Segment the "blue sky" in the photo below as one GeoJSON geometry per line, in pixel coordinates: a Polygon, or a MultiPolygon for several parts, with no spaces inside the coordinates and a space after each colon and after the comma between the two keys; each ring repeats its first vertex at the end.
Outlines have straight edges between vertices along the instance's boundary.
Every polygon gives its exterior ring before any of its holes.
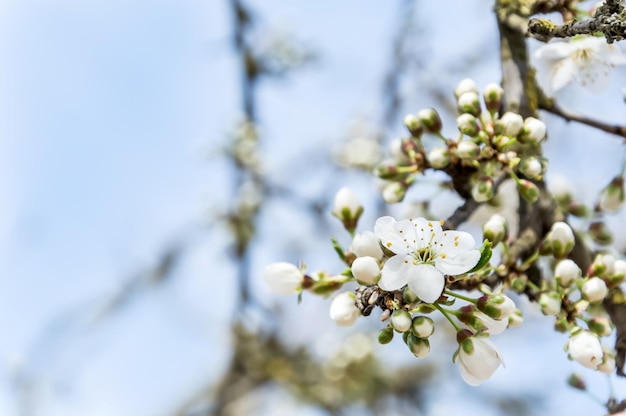
{"type": "MultiPolygon", "coordinates": [[[[147,1],[6,0],[0,7],[0,292],[0,414],[12,416],[35,402],[34,415],[166,415],[217,375],[229,353],[225,335],[233,302],[227,296],[217,308],[207,301],[214,293],[233,293],[232,266],[225,259],[226,230],[210,223],[210,213],[223,209],[229,197],[227,166],[219,159],[219,151],[239,111],[236,61],[230,46],[230,17],[225,2],[215,0],[147,1]],[[159,286],[139,285],[138,294],[105,319],[99,319],[103,307],[131,281],[147,282],[142,276],[173,242],[190,241],[172,280],[159,286]],[[20,403],[16,381],[33,380],[33,402],[20,403]]],[[[269,173],[279,181],[290,177],[290,168],[311,149],[328,148],[344,135],[349,121],[355,117],[379,118],[381,89],[398,1],[293,2],[282,0],[255,1],[264,26],[290,31],[319,51],[320,61],[281,82],[267,81],[259,89],[260,120],[269,173]]],[[[419,45],[424,68],[405,89],[412,110],[437,104],[427,93],[432,86],[453,87],[461,77],[472,76],[482,86],[499,78],[490,0],[467,2],[440,2],[447,8],[454,4],[446,31],[425,17],[434,12],[427,4],[421,9],[425,35],[419,45]],[[480,50],[479,65],[460,66],[480,50]],[[473,33],[467,43],[453,41],[473,33]]],[[[525,373],[528,387],[534,385],[521,360],[512,359],[509,369],[498,373],[496,382],[525,373]]],[[[259,268],[279,254],[260,248],[254,262],[259,268]]],[[[537,331],[557,343],[565,342],[544,323],[537,331]]],[[[305,192],[324,193],[328,188],[310,178],[305,192]]],[[[374,187],[360,176],[351,177],[360,191],[372,191],[374,187]]],[[[570,367],[559,346],[549,345],[564,369],[570,367]]],[[[601,137],[599,141],[617,153],[616,139],[601,137]]],[[[555,130],[571,134],[573,128],[555,120],[555,130]]],[[[565,169],[593,169],[587,164],[565,163],[565,169]]],[[[317,327],[320,332],[334,330],[325,320],[317,327]]],[[[265,237],[275,229],[270,223],[261,226],[265,237]]],[[[312,313],[311,306],[302,306],[293,313],[312,313]]],[[[268,292],[255,281],[253,287],[264,296],[268,292]]],[[[310,305],[323,308],[327,302],[311,300],[310,305]]],[[[581,404],[590,402],[565,391],[581,404]]],[[[450,391],[467,391],[453,383],[450,391]]],[[[624,116],[620,106],[614,117],[624,116]]]]}

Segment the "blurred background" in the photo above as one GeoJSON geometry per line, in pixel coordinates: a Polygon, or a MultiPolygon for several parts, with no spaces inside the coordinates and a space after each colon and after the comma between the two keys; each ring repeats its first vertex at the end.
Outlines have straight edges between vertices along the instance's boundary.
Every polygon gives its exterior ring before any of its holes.
{"type": "MultiPolygon", "coordinates": [[[[341,186],[351,186],[366,207],[358,231],[372,229],[375,218],[384,213],[448,216],[461,201],[439,187],[439,176],[428,177],[396,207],[383,206],[370,169],[383,159],[391,140],[404,134],[402,116],[425,107],[437,107],[444,118],[444,133],[455,133],[453,89],[462,78],[472,77],[480,87],[500,80],[498,33],[491,0],[394,1],[182,0],[3,0],[0,9],[0,416],[77,415],[426,415],[472,414],[495,415],[603,414],[602,405],[565,385],[569,372],[581,372],[594,395],[605,401],[612,389],[624,393],[625,382],[589,371],[569,361],[563,350],[567,337],[552,330],[553,321],[521,298],[515,299],[525,313],[525,325],[495,338],[507,365],[477,389],[464,384],[451,360],[456,346],[453,333],[437,329],[429,357],[417,360],[398,339],[383,348],[374,341],[382,325],[375,315],[350,328],[337,328],[328,316],[329,300],[305,294],[303,300],[271,295],[260,278],[265,265],[274,261],[305,262],[310,270],[337,271],[341,265],[330,246],[330,235],[348,247],[350,238],[330,214],[333,195],[341,186]]],[[[619,138],[544,114],[550,137],[544,148],[550,160],[549,185],[572,186],[575,196],[592,204],[596,194],[621,168],[623,149],[619,138]]],[[[592,97],[575,84],[558,95],[570,108],[612,123],[624,122],[626,110],[620,90],[626,77],[617,71],[607,92],[592,97]]],[[[612,225],[623,228],[623,214],[612,217],[612,225]]]]}

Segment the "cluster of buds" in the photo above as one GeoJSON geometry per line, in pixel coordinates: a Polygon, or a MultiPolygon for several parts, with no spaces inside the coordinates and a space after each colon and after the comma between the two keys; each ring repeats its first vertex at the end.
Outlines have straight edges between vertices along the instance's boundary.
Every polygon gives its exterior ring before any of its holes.
{"type": "Polygon", "coordinates": [[[435,331],[436,321],[428,314],[441,313],[456,331],[458,346],[453,358],[458,362],[462,378],[469,384],[476,385],[489,378],[502,362],[501,357],[489,337],[522,323],[521,313],[510,298],[501,293],[491,293],[487,286],[480,285],[481,296],[473,297],[464,295],[451,290],[450,285],[464,279],[478,279],[488,274],[492,243],[506,239],[507,227],[505,219],[494,217],[484,231],[489,240],[478,249],[471,234],[460,231],[443,230],[440,222],[422,218],[399,220],[389,217],[380,217],[372,230],[354,233],[363,208],[355,194],[345,188],[336,194],[333,212],[353,238],[351,244],[346,250],[334,239],[335,250],[346,267],[343,271],[333,274],[322,272],[307,274],[304,267],[282,262],[270,264],[266,269],[264,277],[271,289],[282,294],[301,294],[305,291],[320,295],[329,295],[351,281],[357,285],[355,289],[336,294],[330,305],[329,317],[339,326],[353,325],[361,316],[370,316],[375,309],[380,309],[380,320],[386,324],[379,334],[379,343],[390,343],[396,333],[400,333],[410,352],[417,357],[425,357],[430,351],[430,337],[435,331]]]}
{"type": "Polygon", "coordinates": [[[611,294],[611,289],[618,287],[624,280],[626,272],[626,260],[616,260],[611,254],[598,254],[585,274],[574,261],[566,257],[574,246],[574,233],[567,224],[560,222],[554,224],[542,246],[542,254],[550,254],[555,258],[554,281],[545,281],[540,289],[539,304],[543,314],[556,317],[555,329],[561,332],[569,332],[570,336],[566,348],[571,358],[586,367],[610,374],[615,370],[615,354],[612,350],[602,347],[600,338],[608,336],[613,332],[613,326],[602,305],[605,298],[611,294]]]}
{"type": "Polygon", "coordinates": [[[418,175],[428,169],[443,170],[452,175],[460,173],[470,177],[471,195],[478,202],[486,202],[493,198],[495,191],[494,179],[504,172],[514,180],[521,195],[530,202],[536,201],[539,196],[539,190],[533,181],[541,179],[547,168],[546,160],[540,156],[539,145],[546,137],[546,125],[541,121],[532,117],[525,118],[514,112],[499,113],[503,97],[503,90],[499,85],[490,84],[482,91],[482,101],[474,80],[464,79],[454,91],[459,114],[456,120],[457,138],[446,138],[442,132],[442,120],[435,109],[424,109],[405,117],[404,122],[411,136],[394,141],[392,148],[393,161],[378,166],[376,173],[380,178],[389,181],[383,191],[383,197],[389,204],[402,201],[408,188],[414,183],[418,175]],[[441,139],[442,144],[427,150],[421,139],[427,134],[433,135],[441,139]]]}

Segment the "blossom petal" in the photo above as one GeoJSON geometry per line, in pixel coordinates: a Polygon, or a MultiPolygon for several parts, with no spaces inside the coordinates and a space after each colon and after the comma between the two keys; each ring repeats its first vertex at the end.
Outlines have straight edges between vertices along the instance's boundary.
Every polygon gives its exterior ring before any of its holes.
{"type": "Polygon", "coordinates": [[[569,42],[558,41],[546,44],[537,49],[534,54],[536,59],[545,60],[558,60],[562,59],[566,57],[572,53],[573,47],[569,42]]]}
{"type": "Polygon", "coordinates": [[[391,291],[399,289],[407,284],[407,277],[410,272],[410,269],[414,267],[408,262],[411,260],[411,256],[402,255],[397,255],[388,259],[385,263],[381,272],[381,278],[378,284],[380,288],[387,291],[391,291]]]}
{"type": "Polygon", "coordinates": [[[472,337],[471,341],[473,344],[473,353],[469,355],[461,348],[459,356],[459,364],[472,376],[476,379],[483,381],[489,378],[503,362],[497,349],[493,343],[489,340],[484,338],[472,337]]]}
{"type": "Polygon", "coordinates": [[[508,326],[508,319],[496,320],[481,312],[476,311],[474,313],[476,317],[478,317],[487,328],[487,333],[491,335],[502,333],[508,326]]]}
{"type": "Polygon", "coordinates": [[[445,253],[447,257],[453,257],[472,249],[475,247],[475,241],[472,235],[466,232],[460,231],[446,231],[442,233],[442,237],[440,241],[437,241],[437,247],[435,247],[438,253],[445,253]]]}
{"type": "Polygon", "coordinates": [[[408,220],[396,221],[393,217],[385,216],[384,217],[378,218],[374,227],[374,232],[386,248],[397,254],[406,254],[413,251],[413,247],[411,242],[415,240],[415,233],[413,228],[408,220]]]}
{"type": "Polygon", "coordinates": [[[443,273],[452,276],[458,275],[466,272],[472,269],[478,262],[481,256],[481,255],[479,250],[471,250],[453,257],[444,257],[446,258],[438,257],[435,261],[435,267],[443,273]]]}
{"type": "Polygon", "coordinates": [[[443,291],[445,283],[445,279],[442,273],[433,266],[428,264],[417,264],[419,265],[409,267],[407,277],[409,288],[423,301],[427,303],[433,303],[440,297],[443,291]]]}
{"type": "Polygon", "coordinates": [[[552,70],[552,76],[550,82],[550,89],[555,92],[561,89],[571,82],[575,77],[577,70],[578,70],[576,62],[572,59],[563,59],[555,64],[552,70]]]}
{"type": "Polygon", "coordinates": [[[461,363],[459,366],[461,376],[464,381],[468,384],[472,386],[477,386],[481,384],[484,380],[478,378],[469,373],[465,366],[461,363]]]}

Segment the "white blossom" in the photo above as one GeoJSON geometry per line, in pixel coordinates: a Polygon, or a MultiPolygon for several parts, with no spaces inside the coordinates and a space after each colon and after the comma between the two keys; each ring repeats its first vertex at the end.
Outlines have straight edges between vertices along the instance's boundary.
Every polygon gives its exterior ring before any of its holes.
{"type": "Polygon", "coordinates": [[[483,226],[483,231],[484,237],[493,243],[493,245],[497,245],[507,236],[508,232],[507,221],[502,215],[498,214],[493,214],[490,218],[483,226]]]}
{"type": "Polygon", "coordinates": [[[457,98],[459,97],[463,94],[467,92],[471,92],[475,93],[479,92],[476,84],[474,80],[467,78],[459,82],[459,83],[456,88],[455,87],[454,93],[457,98]]]}
{"type": "Polygon", "coordinates": [[[436,147],[428,153],[427,157],[428,161],[434,169],[440,169],[445,167],[449,164],[450,160],[450,154],[447,148],[436,147]]]}
{"type": "Polygon", "coordinates": [[[519,114],[511,112],[506,112],[499,120],[503,127],[503,133],[507,136],[512,138],[517,137],[522,130],[524,122],[523,117],[519,114]]]}
{"type": "Polygon", "coordinates": [[[403,309],[399,309],[394,311],[391,316],[391,323],[394,329],[399,332],[406,332],[411,328],[412,324],[412,320],[411,316],[407,311],[403,309]]]}
{"type": "Polygon", "coordinates": [[[561,297],[555,292],[545,292],[540,295],[539,299],[539,303],[541,310],[544,315],[557,315],[561,311],[562,303],[561,297]]]}
{"type": "Polygon", "coordinates": [[[584,366],[591,369],[595,369],[602,363],[603,355],[603,351],[599,340],[597,336],[589,331],[581,330],[570,337],[567,347],[572,358],[584,366]]]}
{"type": "Polygon", "coordinates": [[[501,319],[495,319],[490,317],[484,313],[476,311],[478,312],[474,312],[474,315],[482,321],[486,328],[486,332],[491,335],[501,334],[508,326],[508,317],[501,319]]]}
{"type": "Polygon", "coordinates": [[[276,262],[268,265],[265,270],[263,276],[264,279],[272,291],[281,294],[288,295],[297,293],[301,286],[303,279],[303,273],[299,268],[292,264],[284,262],[276,262]]]}
{"type": "Polygon", "coordinates": [[[495,346],[490,340],[480,337],[470,336],[461,342],[458,357],[460,372],[464,381],[470,385],[477,386],[490,377],[503,362],[498,351],[495,346]]]}
{"type": "Polygon", "coordinates": [[[334,201],[334,206],[332,211],[334,215],[341,219],[346,219],[358,217],[363,209],[361,202],[355,193],[350,189],[346,187],[343,187],[336,193],[334,201]],[[347,218],[344,214],[348,214],[347,218]]]}
{"type": "Polygon", "coordinates": [[[574,81],[593,93],[600,93],[608,86],[612,69],[617,65],[626,65],[626,58],[619,47],[612,44],[607,44],[606,40],[602,37],[587,36],[579,39],[571,39],[567,41],[554,41],[546,44],[536,50],[535,55],[541,85],[550,92],[556,92],[574,81]]]}
{"type": "Polygon", "coordinates": [[[357,234],[354,238],[352,244],[352,249],[357,257],[369,256],[381,260],[383,256],[383,252],[380,246],[379,241],[375,234],[371,231],[367,231],[357,234]]]}
{"type": "Polygon", "coordinates": [[[380,273],[380,268],[377,260],[373,257],[367,256],[359,257],[352,262],[351,269],[352,273],[355,278],[358,282],[362,284],[369,285],[377,283],[379,279],[380,273]]]}
{"type": "Polygon", "coordinates": [[[533,117],[527,117],[524,121],[522,133],[522,138],[527,141],[533,143],[540,143],[545,138],[547,129],[545,123],[542,121],[533,117]]]}
{"type": "Polygon", "coordinates": [[[556,222],[552,225],[550,234],[552,242],[553,254],[557,257],[563,257],[569,253],[573,247],[575,243],[575,239],[574,234],[571,228],[567,223],[563,222],[556,222]]]}
{"type": "Polygon", "coordinates": [[[591,303],[600,301],[604,299],[608,293],[608,289],[606,284],[601,278],[597,277],[591,277],[588,281],[584,283],[581,290],[585,298],[591,303]]]}
{"type": "Polygon", "coordinates": [[[459,231],[443,231],[439,222],[432,222],[422,218],[397,221],[393,217],[386,216],[378,219],[375,224],[374,231],[385,247],[396,254],[385,262],[382,271],[382,275],[379,285],[383,290],[391,291],[399,289],[406,285],[423,301],[427,303],[433,303],[439,298],[444,288],[445,281],[444,274],[451,275],[458,275],[466,272],[476,265],[480,257],[480,252],[473,248],[475,244],[474,238],[468,233],[459,231]]]}
{"type": "Polygon", "coordinates": [[[569,259],[566,259],[559,261],[555,268],[555,277],[562,287],[567,287],[574,281],[580,278],[582,273],[581,270],[575,262],[569,259]]]}
{"type": "Polygon", "coordinates": [[[329,313],[332,320],[339,326],[351,326],[361,314],[355,303],[355,295],[351,292],[344,292],[339,294],[332,300],[329,313]]]}

